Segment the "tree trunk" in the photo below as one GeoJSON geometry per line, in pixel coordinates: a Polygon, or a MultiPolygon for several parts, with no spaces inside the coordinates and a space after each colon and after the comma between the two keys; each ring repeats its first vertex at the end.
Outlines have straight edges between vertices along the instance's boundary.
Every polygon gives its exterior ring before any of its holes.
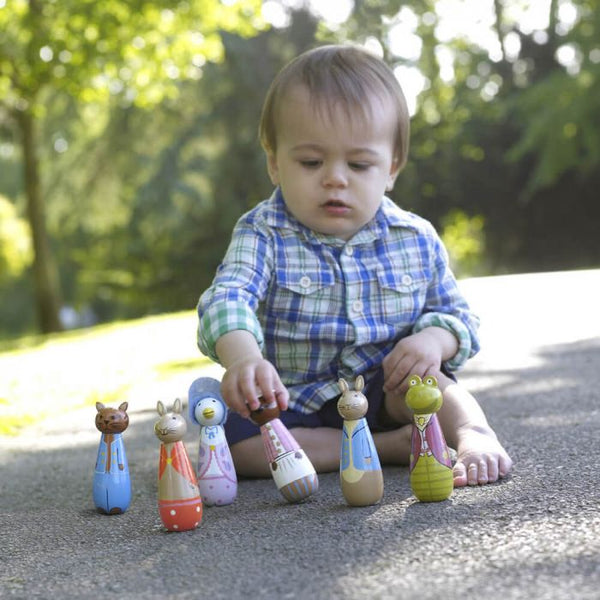
{"type": "Polygon", "coordinates": [[[40,330],[45,333],[62,331],[59,315],[60,305],[60,286],[57,268],[51,251],[47,232],[44,199],[41,191],[34,117],[29,110],[18,111],[18,119],[22,137],[25,186],[27,206],[27,216],[31,230],[34,249],[34,261],[33,266],[37,311],[40,330]]]}

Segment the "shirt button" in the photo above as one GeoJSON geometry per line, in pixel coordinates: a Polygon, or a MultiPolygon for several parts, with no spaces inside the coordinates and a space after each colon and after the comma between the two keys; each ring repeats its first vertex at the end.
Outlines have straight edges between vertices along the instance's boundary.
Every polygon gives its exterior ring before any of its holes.
{"type": "Polygon", "coordinates": [[[352,303],[352,308],[353,312],[358,313],[362,312],[363,308],[363,303],[361,300],[357,300],[352,303]]]}
{"type": "Polygon", "coordinates": [[[348,256],[352,256],[354,252],[353,247],[349,245],[348,244],[345,248],[345,252],[348,256]]]}
{"type": "Polygon", "coordinates": [[[412,283],[412,277],[409,275],[406,274],[402,276],[401,281],[403,285],[408,286],[412,283]]]}
{"type": "Polygon", "coordinates": [[[311,281],[310,277],[306,276],[303,276],[300,280],[299,282],[301,287],[305,289],[309,288],[311,285],[311,281]]]}

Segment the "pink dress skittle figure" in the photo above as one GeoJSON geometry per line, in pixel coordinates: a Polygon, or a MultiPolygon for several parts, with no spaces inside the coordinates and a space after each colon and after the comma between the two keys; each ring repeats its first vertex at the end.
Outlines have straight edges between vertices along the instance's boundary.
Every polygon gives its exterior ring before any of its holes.
{"type": "Polygon", "coordinates": [[[287,428],[279,418],[280,408],[274,403],[251,412],[251,418],[254,423],[259,425],[266,455],[273,478],[277,487],[287,501],[292,503],[301,501],[307,498],[318,490],[318,479],[315,469],[303,450],[287,428]]]}
{"type": "Polygon", "coordinates": [[[211,378],[199,378],[194,381],[189,390],[189,415],[191,420],[200,425],[200,436],[197,473],[199,487],[204,505],[210,506],[215,505],[221,506],[233,503],[237,494],[237,479],[229,447],[225,437],[224,424],[227,418],[227,407],[220,393],[220,382],[211,378]]]}
{"type": "Polygon", "coordinates": [[[169,531],[184,531],[196,528],[200,524],[202,516],[202,503],[196,477],[182,439],[186,433],[187,425],[181,413],[181,402],[178,398],[174,404],[172,412],[168,412],[161,401],[157,402],[157,411],[160,416],[154,427],[155,434],[161,442],[158,479],[158,498],[159,512],[162,522],[169,531]]]}

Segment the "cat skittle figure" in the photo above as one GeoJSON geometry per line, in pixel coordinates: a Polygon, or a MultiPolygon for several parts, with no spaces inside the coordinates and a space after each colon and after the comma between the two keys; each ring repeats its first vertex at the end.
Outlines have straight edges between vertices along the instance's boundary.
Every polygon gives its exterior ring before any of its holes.
{"type": "Polygon", "coordinates": [[[199,487],[203,502],[206,506],[219,505],[225,505],[233,503],[237,494],[237,479],[229,447],[225,437],[224,424],[227,418],[227,407],[220,393],[220,382],[212,378],[198,378],[192,384],[189,390],[188,410],[191,421],[200,425],[200,434],[197,473],[199,487]]]}
{"type": "Polygon", "coordinates": [[[117,409],[105,406],[98,401],[96,405],[97,413],[95,419],[95,426],[102,433],[99,445],[93,483],[93,500],[98,511],[105,514],[120,514],[126,511],[130,504],[131,498],[131,482],[122,434],[127,428],[129,424],[129,418],[127,414],[128,402],[123,402],[117,409]]]}
{"type": "Polygon", "coordinates": [[[453,482],[452,465],[447,445],[436,414],[441,407],[443,402],[442,393],[439,389],[435,377],[427,376],[423,381],[418,375],[413,375],[409,380],[409,386],[405,400],[407,405],[413,412],[413,422],[410,463],[410,482],[414,494],[420,501],[427,502],[441,501],[450,497],[453,489],[453,482]]]}
{"type": "Polygon", "coordinates": [[[177,398],[170,413],[160,400],[157,404],[157,411],[160,417],[154,426],[154,431],[160,442],[160,452],[158,478],[158,503],[160,516],[163,523],[169,531],[184,531],[196,528],[200,524],[202,516],[202,503],[196,477],[183,442],[187,427],[185,420],[181,414],[181,401],[177,398]]]}

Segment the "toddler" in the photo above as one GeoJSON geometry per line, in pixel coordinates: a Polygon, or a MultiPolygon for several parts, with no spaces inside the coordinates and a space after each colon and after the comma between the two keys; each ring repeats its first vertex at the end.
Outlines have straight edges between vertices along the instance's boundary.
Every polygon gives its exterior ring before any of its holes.
{"type": "Polygon", "coordinates": [[[357,46],[322,46],[298,56],[278,74],[267,93],[260,124],[260,139],[265,152],[268,172],[275,188],[271,197],[240,218],[233,232],[231,243],[210,288],[199,298],[199,349],[225,367],[221,390],[231,413],[225,429],[238,474],[269,477],[259,430],[247,417],[263,402],[278,402],[282,418],[319,472],[339,470],[342,420],[337,411],[338,379],[345,378],[351,385],[359,374],[364,376],[369,406],[367,418],[382,464],[408,464],[412,417],[403,400],[410,374],[436,376],[445,401],[438,415],[446,440],[458,452],[454,472],[454,486],[485,484],[506,476],[513,465],[474,397],[456,382],[452,374],[479,350],[478,321],[459,292],[445,250],[431,223],[396,206],[385,194],[391,190],[408,157],[409,117],[402,89],[386,63],[357,46]]]}

